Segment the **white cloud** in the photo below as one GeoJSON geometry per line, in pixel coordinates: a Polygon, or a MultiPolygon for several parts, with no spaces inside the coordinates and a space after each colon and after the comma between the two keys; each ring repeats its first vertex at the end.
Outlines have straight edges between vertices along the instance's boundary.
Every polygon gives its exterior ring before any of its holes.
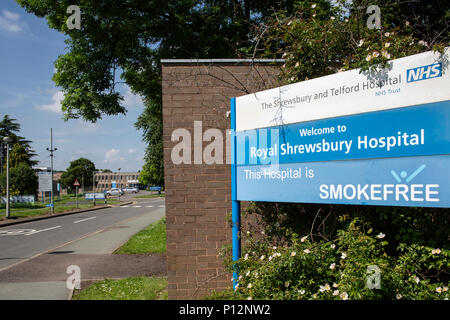
{"type": "Polygon", "coordinates": [[[136,150],[132,148],[131,147],[128,151],[129,154],[133,154],[137,153],[137,150],[136,150]]]}
{"type": "Polygon", "coordinates": [[[124,99],[123,104],[124,105],[126,109],[139,108],[143,107],[143,102],[141,96],[137,95],[132,93],[131,89],[127,85],[126,90],[126,91],[123,95],[124,99]]]}
{"type": "Polygon", "coordinates": [[[52,103],[45,105],[39,105],[35,107],[35,108],[39,110],[52,112],[61,113],[61,102],[64,98],[64,93],[60,91],[56,91],[52,96],[52,103]]]}
{"type": "Polygon", "coordinates": [[[23,31],[26,26],[27,26],[25,22],[20,21],[20,15],[7,10],[2,10],[0,14],[0,30],[2,30],[15,33],[23,31]]]}
{"type": "Polygon", "coordinates": [[[125,158],[123,157],[121,157],[121,153],[119,149],[114,149],[114,148],[107,151],[106,150],[104,162],[107,164],[114,164],[125,160],[125,158]]]}

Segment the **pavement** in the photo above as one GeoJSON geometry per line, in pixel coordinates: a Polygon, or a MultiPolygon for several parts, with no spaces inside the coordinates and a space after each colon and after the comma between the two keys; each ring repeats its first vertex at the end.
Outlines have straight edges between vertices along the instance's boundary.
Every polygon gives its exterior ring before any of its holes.
{"type": "Polygon", "coordinates": [[[117,255],[112,253],[129,239],[133,235],[147,226],[165,216],[164,199],[139,199],[135,204],[117,208],[109,208],[81,214],[38,221],[21,225],[21,230],[36,230],[20,234],[0,238],[3,242],[15,240],[14,250],[9,252],[1,247],[0,266],[0,300],[65,300],[71,297],[72,291],[67,288],[67,281],[72,275],[69,266],[75,266],[79,267],[82,284],[107,278],[121,278],[133,276],[161,276],[166,275],[166,260],[165,255],[158,254],[142,255],[117,255]],[[62,243],[69,236],[74,238],[76,228],[80,228],[78,238],[62,243]],[[49,238],[61,243],[53,247],[48,245],[49,238]],[[59,227],[48,227],[49,224],[58,224],[59,227]],[[35,246],[35,251],[23,249],[35,246]],[[46,223],[38,227],[43,229],[36,229],[38,224],[46,223]],[[102,215],[106,216],[100,225],[102,215]],[[66,219],[60,222],[56,219],[66,219]],[[105,223],[111,223],[105,227],[105,223]]]}

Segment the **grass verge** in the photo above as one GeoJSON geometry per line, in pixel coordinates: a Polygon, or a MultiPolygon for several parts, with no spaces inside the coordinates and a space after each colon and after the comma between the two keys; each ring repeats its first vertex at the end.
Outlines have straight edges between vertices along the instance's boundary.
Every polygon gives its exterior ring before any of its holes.
{"type": "Polygon", "coordinates": [[[167,300],[167,293],[166,289],[167,285],[167,278],[163,277],[131,277],[117,280],[106,279],[95,283],[85,289],[75,293],[72,299],[75,300],[167,300]]]}
{"type": "Polygon", "coordinates": [[[165,218],[163,218],[158,221],[154,223],[137,233],[132,237],[122,246],[113,253],[120,254],[137,254],[160,253],[164,253],[166,250],[166,227],[165,218]]]}
{"type": "Polygon", "coordinates": [[[140,198],[138,199],[147,198],[152,198],[165,197],[165,194],[163,193],[161,194],[148,194],[136,196],[133,198],[140,198]]]}
{"type": "MultiPolygon", "coordinates": [[[[16,217],[20,218],[25,217],[29,217],[45,215],[50,213],[50,208],[46,206],[40,202],[35,202],[35,204],[13,204],[10,210],[11,217],[16,217]]],[[[82,209],[93,208],[94,206],[92,201],[87,202],[83,199],[81,195],[78,198],[79,203],[77,208],[75,196],[69,196],[65,195],[60,198],[55,198],[54,203],[54,213],[60,213],[69,211],[77,209],[82,209]]],[[[4,219],[5,215],[5,204],[0,207],[0,220],[4,219]]],[[[115,199],[107,199],[107,204],[114,204],[119,202],[115,199]]],[[[97,205],[104,205],[104,201],[100,200],[101,201],[97,200],[97,205]]]]}

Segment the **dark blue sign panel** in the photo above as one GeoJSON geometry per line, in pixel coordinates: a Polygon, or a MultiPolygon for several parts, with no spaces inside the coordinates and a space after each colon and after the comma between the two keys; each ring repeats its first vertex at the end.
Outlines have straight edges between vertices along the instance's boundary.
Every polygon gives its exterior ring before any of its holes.
{"type": "Polygon", "coordinates": [[[237,165],[255,165],[295,163],[302,162],[396,157],[450,154],[450,101],[444,101],[425,105],[333,118],[238,132],[236,133],[237,165]]]}
{"type": "Polygon", "coordinates": [[[450,185],[449,155],[430,156],[360,160],[297,163],[291,164],[237,166],[237,200],[315,203],[379,205],[429,207],[450,207],[450,199],[448,192],[450,185]]]}

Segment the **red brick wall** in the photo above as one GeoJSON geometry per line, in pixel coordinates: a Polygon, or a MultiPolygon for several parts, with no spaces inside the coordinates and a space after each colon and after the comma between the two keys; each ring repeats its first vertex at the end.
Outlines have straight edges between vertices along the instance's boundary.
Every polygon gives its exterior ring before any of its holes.
{"type": "MultiPolygon", "coordinates": [[[[231,286],[231,275],[224,272],[218,252],[223,245],[231,243],[231,227],[228,219],[231,211],[231,169],[226,158],[229,154],[225,138],[230,126],[230,120],[228,116],[230,98],[278,86],[276,78],[279,67],[267,64],[250,65],[246,64],[203,64],[163,63],[162,71],[163,103],[163,132],[165,175],[167,236],[168,287],[169,299],[199,299],[213,290],[220,290],[231,286]],[[202,121],[202,135],[208,128],[217,128],[223,132],[223,164],[194,164],[194,121],[202,121]],[[190,132],[192,150],[191,157],[192,163],[175,165],[171,159],[172,148],[180,142],[171,140],[173,130],[183,127],[190,132]]],[[[202,142],[202,149],[211,142],[202,142]]]]}

